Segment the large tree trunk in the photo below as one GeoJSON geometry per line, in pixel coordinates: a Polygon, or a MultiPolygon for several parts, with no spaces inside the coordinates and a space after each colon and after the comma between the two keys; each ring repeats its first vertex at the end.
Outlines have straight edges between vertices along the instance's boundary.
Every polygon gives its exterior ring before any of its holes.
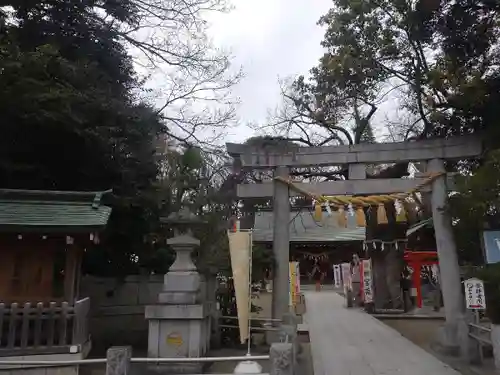
{"type": "Polygon", "coordinates": [[[388,308],[402,308],[400,283],[401,265],[401,253],[396,249],[394,245],[385,245],[384,251],[377,250],[371,252],[371,257],[373,265],[375,292],[375,306],[377,309],[388,308]]]}
{"type": "Polygon", "coordinates": [[[381,309],[385,308],[387,301],[389,297],[389,291],[387,286],[386,275],[385,258],[385,254],[381,252],[372,252],[371,257],[373,269],[374,276],[375,302],[375,309],[381,309]]]}
{"type": "Polygon", "coordinates": [[[394,245],[386,246],[387,254],[385,258],[386,272],[386,281],[389,293],[389,297],[391,301],[391,308],[398,308],[402,307],[402,292],[400,286],[400,278],[402,267],[401,252],[396,249],[394,245]]]}

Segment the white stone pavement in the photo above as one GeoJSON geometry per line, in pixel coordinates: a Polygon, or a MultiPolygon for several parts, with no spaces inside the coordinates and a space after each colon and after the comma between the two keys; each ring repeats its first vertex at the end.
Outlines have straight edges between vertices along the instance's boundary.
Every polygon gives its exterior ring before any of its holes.
{"type": "Polygon", "coordinates": [[[403,337],[398,332],[364,312],[354,309],[345,308],[344,298],[334,292],[305,292],[308,325],[313,361],[314,375],[460,375],[459,373],[424,350],[403,337]]]}

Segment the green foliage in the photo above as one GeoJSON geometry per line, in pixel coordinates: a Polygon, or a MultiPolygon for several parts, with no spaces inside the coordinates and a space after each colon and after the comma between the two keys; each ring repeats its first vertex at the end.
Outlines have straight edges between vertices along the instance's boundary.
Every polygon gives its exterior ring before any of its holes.
{"type": "MultiPolygon", "coordinates": [[[[237,317],[237,307],[234,287],[230,281],[228,284],[220,286],[217,292],[217,300],[220,305],[219,311],[222,316],[237,317]]],[[[241,345],[237,319],[220,319],[220,325],[232,326],[234,327],[221,327],[221,340],[223,345],[227,347],[232,347],[241,345]]],[[[252,303],[251,306],[251,312],[254,313],[261,311],[261,308],[252,303]]],[[[251,322],[252,327],[262,327],[261,323],[255,321],[251,322]]],[[[258,298],[258,295],[252,295],[252,299],[258,298]]]]}
{"type": "Polygon", "coordinates": [[[499,229],[500,223],[500,150],[496,149],[488,153],[480,164],[473,165],[471,172],[456,178],[457,193],[450,198],[449,205],[450,212],[456,220],[455,234],[462,262],[472,264],[482,264],[484,260],[480,244],[481,232],[486,229],[499,229]]]}
{"type": "Polygon", "coordinates": [[[253,246],[252,261],[252,283],[262,283],[267,277],[269,271],[273,269],[274,265],[274,257],[272,249],[259,244],[253,246]]]}
{"type": "Polygon", "coordinates": [[[84,272],[105,276],[138,273],[140,268],[164,273],[173,259],[173,254],[165,245],[165,238],[172,234],[169,228],[160,227],[159,218],[179,209],[181,204],[188,204],[203,218],[208,221],[208,226],[198,233],[205,247],[199,251],[197,262],[208,266],[228,253],[221,226],[230,214],[233,201],[217,193],[219,186],[226,177],[221,158],[211,158],[196,148],[187,146],[186,140],[174,135],[168,126],[176,126],[192,138],[196,127],[223,126],[231,117],[231,108],[218,108],[215,115],[208,114],[202,103],[206,98],[214,106],[222,96],[225,104],[231,102],[225,92],[237,78],[224,76],[228,65],[227,56],[212,50],[204,35],[206,29],[201,19],[205,11],[226,9],[223,0],[196,0],[182,4],[174,0],[158,1],[50,0],[20,2],[7,0],[0,3],[0,109],[2,116],[0,131],[0,188],[79,190],[98,190],[113,189],[113,197],[104,203],[111,205],[113,210],[107,230],[99,246],[87,250],[84,261],[84,272]],[[144,56],[154,69],[160,65],[179,68],[172,83],[172,92],[166,94],[169,106],[154,108],[144,99],[148,93],[134,71],[130,48],[144,56]],[[156,140],[166,133],[187,147],[172,149],[164,156],[156,153],[156,140]],[[161,36],[144,40],[142,30],[150,28],[152,23],[161,36]],[[171,33],[172,29],[183,30],[182,35],[190,35],[187,42],[171,33]]]}
{"type": "MultiPolygon", "coordinates": [[[[326,51],[318,65],[311,70],[311,79],[298,78],[293,87],[295,100],[300,109],[314,113],[314,119],[328,129],[327,123],[346,128],[345,121],[359,105],[374,108],[393,90],[400,91],[398,106],[414,119],[410,124],[399,124],[400,138],[446,136],[497,127],[495,117],[498,100],[500,5],[493,1],[475,2],[460,0],[451,2],[442,0],[421,0],[414,2],[395,0],[369,1],[334,0],[331,10],[318,22],[327,29],[322,44],[326,51]]],[[[361,139],[363,132],[357,132],[355,139],[361,139]]]]}
{"type": "Polygon", "coordinates": [[[458,204],[459,209],[466,211],[460,214],[461,218],[467,211],[468,219],[474,222],[478,222],[482,225],[488,222],[488,217],[496,217],[500,208],[500,198],[499,194],[500,184],[500,150],[492,150],[484,160],[482,164],[475,169],[473,175],[465,176],[459,176],[456,180],[459,191],[461,192],[458,204]]]}
{"type": "Polygon", "coordinates": [[[45,7],[25,2],[16,6],[17,23],[9,24],[0,36],[0,110],[3,120],[0,129],[0,180],[3,188],[62,190],[104,190],[112,188],[115,196],[108,203],[114,207],[106,236],[102,239],[101,246],[86,253],[85,271],[103,275],[136,272],[135,256],[143,250],[143,237],[150,229],[151,219],[155,217],[155,208],[146,193],[157,177],[157,164],[155,159],[153,140],[165,129],[154,109],[138,100],[134,91],[137,83],[133,75],[130,59],[122,46],[114,41],[113,31],[91,22],[91,5],[75,1],[73,8],[65,2],[53,2],[45,7]]]}
{"type": "Polygon", "coordinates": [[[479,271],[478,271],[476,276],[483,281],[485,286],[486,306],[486,312],[488,316],[493,324],[500,324],[500,263],[485,266],[479,271]]]}
{"type": "Polygon", "coordinates": [[[455,228],[462,262],[479,264],[482,260],[479,239],[484,226],[499,228],[498,198],[499,194],[499,148],[498,104],[500,99],[500,4],[496,1],[470,1],[420,0],[416,1],[384,0],[379,1],[357,0],[334,0],[330,10],[318,23],[326,28],[322,46],[326,49],[317,66],[312,69],[310,79],[301,77],[294,82],[288,95],[295,107],[297,116],[288,119],[287,126],[306,116],[310,120],[301,122],[302,130],[318,125],[330,135],[324,142],[333,141],[342,144],[374,141],[370,120],[379,105],[392,95],[391,106],[400,119],[388,132],[398,140],[407,140],[475,133],[483,134],[488,150],[479,161],[463,161],[448,165],[448,170],[460,172],[458,193],[450,201],[450,209],[457,224],[455,228]]]}

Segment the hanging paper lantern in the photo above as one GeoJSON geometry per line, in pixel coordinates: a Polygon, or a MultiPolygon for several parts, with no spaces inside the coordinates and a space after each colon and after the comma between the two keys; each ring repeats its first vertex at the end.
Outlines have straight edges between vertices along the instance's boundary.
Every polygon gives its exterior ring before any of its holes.
{"type": "Polygon", "coordinates": [[[366,227],[366,219],[363,207],[358,207],[355,212],[356,221],[356,225],[359,227],[366,227]]]}
{"type": "Polygon", "coordinates": [[[377,214],[377,223],[380,224],[387,224],[388,222],[387,215],[384,204],[380,204],[378,205],[377,214]]]}
{"type": "Polygon", "coordinates": [[[396,210],[396,222],[400,223],[407,222],[407,218],[406,211],[403,204],[398,200],[395,202],[396,210]]]}
{"type": "Polygon", "coordinates": [[[315,205],[314,218],[317,221],[321,221],[322,219],[322,208],[320,204],[316,203],[315,205]]]}

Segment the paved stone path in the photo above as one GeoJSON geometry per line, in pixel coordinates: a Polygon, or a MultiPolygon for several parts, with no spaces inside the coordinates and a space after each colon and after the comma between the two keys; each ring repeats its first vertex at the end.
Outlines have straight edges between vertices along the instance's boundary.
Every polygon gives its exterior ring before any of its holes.
{"type": "Polygon", "coordinates": [[[333,292],[305,292],[307,316],[314,371],[314,375],[460,375],[459,373],[402,336],[396,331],[373,317],[359,310],[345,308],[344,298],[333,292]]]}

